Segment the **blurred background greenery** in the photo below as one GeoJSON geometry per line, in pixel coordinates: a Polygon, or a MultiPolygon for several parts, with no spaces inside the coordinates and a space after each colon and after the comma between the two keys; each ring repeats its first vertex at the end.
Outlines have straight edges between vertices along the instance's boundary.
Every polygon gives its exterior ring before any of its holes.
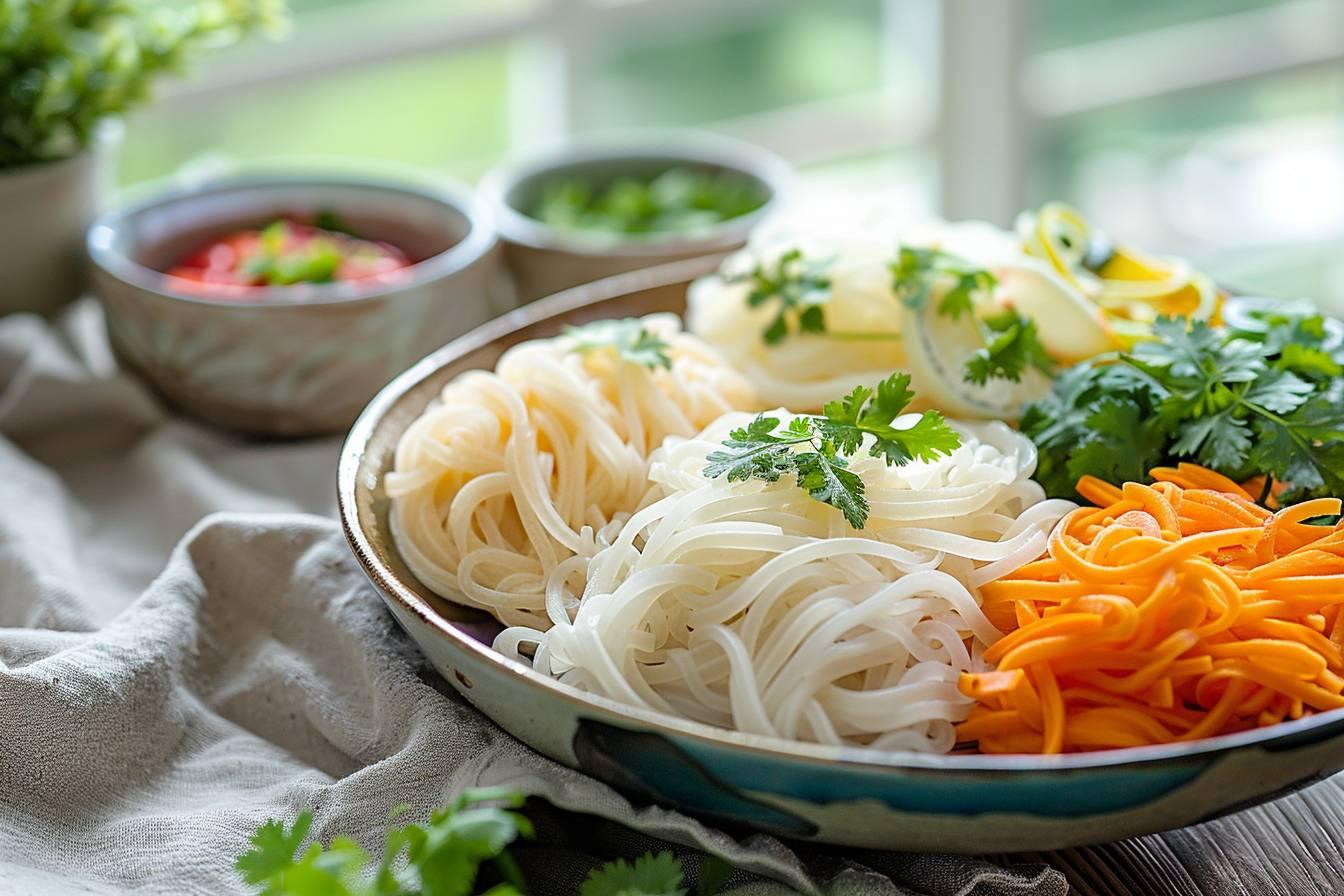
{"type": "MultiPolygon", "coordinates": [[[[471,181],[504,156],[571,133],[614,127],[690,126],[722,131],[763,143],[797,164],[817,190],[882,190],[914,214],[937,212],[938,106],[938,52],[958,54],[959,37],[938,31],[936,0],[834,0],[826,2],[611,0],[291,0],[295,23],[289,41],[233,49],[131,121],[119,175],[128,184],[215,162],[299,157],[371,158],[428,167],[471,181]]],[[[1025,162],[1013,196],[1027,204],[1063,197],[1122,236],[1154,248],[1191,254],[1220,276],[1253,289],[1282,294],[1310,294],[1344,308],[1344,21],[1338,0],[1005,0],[1020,21],[1017,54],[1025,92],[1043,95],[1021,135],[983,134],[988,153],[999,140],[1021,140],[1025,162]],[[1215,43],[1223,35],[1257,38],[1245,46],[1207,47],[1205,56],[1177,59],[1180,48],[1215,43]],[[1134,78],[1158,88],[1130,90],[1134,78]]],[[[951,56],[952,70],[974,76],[977,60],[951,56]]]]}

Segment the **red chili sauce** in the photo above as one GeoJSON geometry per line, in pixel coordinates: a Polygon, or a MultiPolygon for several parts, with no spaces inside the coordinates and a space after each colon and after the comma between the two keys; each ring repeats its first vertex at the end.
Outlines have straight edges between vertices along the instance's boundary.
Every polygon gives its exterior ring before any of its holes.
{"type": "Polygon", "coordinates": [[[164,273],[169,287],[177,291],[221,299],[261,297],[268,288],[308,283],[358,282],[363,286],[395,282],[407,277],[406,269],[414,263],[405,252],[385,242],[364,239],[343,231],[283,218],[259,229],[242,230],[220,237],[186,256],[164,273]]]}

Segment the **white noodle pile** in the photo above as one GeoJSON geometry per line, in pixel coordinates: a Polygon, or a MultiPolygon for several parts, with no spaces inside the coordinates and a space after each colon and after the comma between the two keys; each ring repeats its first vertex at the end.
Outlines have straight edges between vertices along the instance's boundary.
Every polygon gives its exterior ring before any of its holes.
{"type": "Polygon", "coordinates": [[[587,560],[613,538],[648,490],[648,455],[669,436],[691,436],[727,411],[757,406],[751,386],[698,339],[682,332],[674,314],[644,317],[642,325],[668,342],[672,369],[652,369],[619,360],[612,349],[578,353],[569,336],[525,343],[508,350],[494,372],[472,371],[457,377],[444,388],[440,399],[408,428],[397,447],[393,471],[386,475],[392,531],[399,550],[418,579],[439,594],[489,611],[506,624],[546,627],[545,591],[547,580],[582,584],[587,560]]]}
{"type": "Polygon", "coordinates": [[[851,466],[866,482],[871,511],[865,530],[852,530],[837,510],[814,500],[787,478],[774,483],[707,480],[701,474],[706,458],[732,427],[749,423],[749,415],[729,414],[692,440],[672,440],[652,456],[650,494],[609,545],[591,559],[581,602],[562,573],[553,575],[547,590],[548,632],[516,626],[500,634],[495,647],[517,657],[523,645],[536,645],[534,667],[571,685],[635,705],[746,732],[827,743],[942,752],[954,746],[954,723],[964,718],[971,703],[955,686],[960,671],[981,668],[980,653],[1001,635],[980,610],[977,587],[1041,555],[1054,524],[1073,504],[1044,500],[1041,488],[1029,479],[1036,463],[1033,444],[1001,423],[956,424],[964,444],[948,458],[893,468],[863,454],[851,466]]]}

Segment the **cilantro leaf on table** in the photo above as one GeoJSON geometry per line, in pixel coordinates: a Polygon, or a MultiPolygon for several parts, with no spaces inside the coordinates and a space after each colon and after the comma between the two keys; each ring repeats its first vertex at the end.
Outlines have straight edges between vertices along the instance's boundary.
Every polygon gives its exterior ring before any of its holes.
{"type": "Polygon", "coordinates": [[[311,826],[312,816],[310,812],[301,812],[292,827],[287,829],[282,821],[271,819],[260,826],[250,839],[251,849],[237,860],[236,867],[247,883],[260,884],[287,869],[294,863],[296,853],[311,826]]]}
{"type": "Polygon", "coordinates": [[[302,813],[291,829],[272,819],[261,826],[251,839],[251,849],[237,859],[235,866],[246,882],[258,888],[263,896],[468,896],[474,892],[479,869],[484,862],[491,861],[504,881],[489,891],[496,896],[515,896],[523,891],[523,880],[506,849],[516,838],[532,836],[531,822],[511,809],[522,805],[521,794],[497,789],[481,789],[465,792],[451,806],[433,813],[427,826],[409,824],[389,832],[381,862],[374,869],[367,869],[368,855],[352,840],[337,836],[327,848],[313,842],[301,855],[297,852],[311,825],[311,813],[302,813]],[[398,871],[403,854],[406,862],[398,871]]]}
{"type": "Polygon", "coordinates": [[[683,870],[680,862],[670,852],[664,851],[656,855],[646,854],[629,863],[622,859],[607,864],[590,872],[580,886],[579,896],[685,896],[687,891],[683,886],[683,870]]]}
{"type": "Polygon", "coordinates": [[[888,466],[899,466],[915,460],[931,461],[957,450],[961,439],[937,411],[925,411],[913,425],[901,429],[893,425],[913,398],[909,374],[897,373],[879,383],[875,389],[859,386],[842,399],[826,403],[821,416],[798,416],[781,429],[779,419],[761,414],[746,426],[733,429],[720,448],[708,453],[703,474],[708,478],[726,477],[730,482],[754,479],[773,483],[788,474],[796,476],[796,484],[816,500],[838,508],[854,529],[864,528],[869,511],[863,479],[850,469],[847,458],[859,452],[866,438],[871,438],[868,455],[882,458],[888,466]]]}
{"type": "Polygon", "coordinates": [[[1115,357],[1112,363],[1086,363],[1061,373],[1050,395],[1027,407],[1021,430],[1035,441],[1041,453],[1037,477],[1051,495],[1073,496],[1077,479],[1090,474],[1111,482],[1142,481],[1153,466],[1195,461],[1240,481],[1261,474],[1291,487],[1280,499],[1286,502],[1344,490],[1344,380],[1333,371],[1343,369],[1325,341],[1327,328],[1318,314],[1282,311],[1255,319],[1258,327],[1221,330],[1202,322],[1159,317],[1153,328],[1154,339],[1115,357]],[[1320,341],[1306,345],[1293,341],[1304,336],[1320,341]]]}
{"type": "Polygon", "coordinates": [[[614,320],[601,320],[578,326],[566,326],[561,334],[574,340],[573,350],[582,353],[612,349],[621,360],[655,369],[660,367],[670,369],[672,365],[671,359],[667,352],[671,346],[658,335],[647,329],[638,318],[627,318],[614,320]]]}
{"type": "Polygon", "coordinates": [[[763,340],[770,345],[778,344],[789,335],[791,326],[801,333],[821,333],[827,330],[823,305],[830,299],[831,282],[825,272],[831,263],[829,259],[806,259],[800,249],[794,248],[785,252],[771,264],[759,261],[750,271],[728,278],[730,282],[747,282],[750,286],[746,301],[749,307],[756,308],[774,302],[776,312],[762,334],[763,340]]]}
{"type": "Polygon", "coordinates": [[[247,883],[261,887],[262,896],[354,896],[363,892],[358,885],[358,875],[369,857],[358,845],[347,838],[336,838],[326,849],[315,843],[301,854],[296,853],[311,824],[311,813],[305,812],[299,815],[291,829],[286,829],[282,822],[270,820],[261,826],[251,839],[252,849],[237,859],[235,866],[247,883]]]}
{"type": "Polygon", "coordinates": [[[722,890],[734,873],[734,867],[714,854],[707,853],[702,858],[698,869],[696,891],[697,896],[713,896],[722,890]]]}

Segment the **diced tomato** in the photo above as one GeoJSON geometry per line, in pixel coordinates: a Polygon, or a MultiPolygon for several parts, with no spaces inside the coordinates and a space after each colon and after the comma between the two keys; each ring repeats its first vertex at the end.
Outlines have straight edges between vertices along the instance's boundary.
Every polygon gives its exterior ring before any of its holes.
{"type": "Polygon", "coordinates": [[[223,298],[253,297],[269,288],[301,282],[358,281],[393,282],[405,277],[412,262],[403,251],[385,242],[366,240],[289,219],[282,219],[263,229],[242,230],[224,235],[183,257],[179,263],[164,272],[170,287],[189,294],[223,298]]]}

